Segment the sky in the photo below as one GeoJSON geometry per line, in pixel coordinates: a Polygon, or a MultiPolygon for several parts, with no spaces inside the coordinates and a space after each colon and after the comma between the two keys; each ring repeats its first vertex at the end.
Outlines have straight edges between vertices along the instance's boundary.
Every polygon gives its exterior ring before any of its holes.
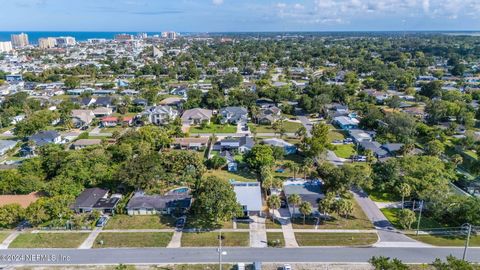
{"type": "Polygon", "coordinates": [[[415,31],[424,30],[473,31],[480,30],[480,0],[0,0],[0,31],[138,31],[157,32],[162,31],[195,32],[286,31],[415,31]]]}

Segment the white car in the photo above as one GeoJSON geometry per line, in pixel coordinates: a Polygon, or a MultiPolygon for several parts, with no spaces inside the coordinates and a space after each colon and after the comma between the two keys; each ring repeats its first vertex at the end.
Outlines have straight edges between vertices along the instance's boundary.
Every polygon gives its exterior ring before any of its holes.
{"type": "Polygon", "coordinates": [[[289,264],[284,264],[283,266],[283,270],[292,270],[291,265],[289,264]]]}
{"type": "Polygon", "coordinates": [[[245,264],[243,263],[238,263],[237,265],[237,269],[240,270],[245,270],[245,264]]]}

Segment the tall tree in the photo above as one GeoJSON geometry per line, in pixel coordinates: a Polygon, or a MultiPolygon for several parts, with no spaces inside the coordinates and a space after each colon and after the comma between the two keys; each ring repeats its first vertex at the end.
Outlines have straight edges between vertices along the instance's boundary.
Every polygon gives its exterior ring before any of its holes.
{"type": "Polygon", "coordinates": [[[303,216],[303,224],[305,224],[305,222],[306,216],[311,214],[312,212],[312,204],[311,206],[310,202],[305,201],[300,204],[299,209],[300,212],[303,216]]]}
{"type": "MultiPolygon", "coordinates": [[[[273,213],[276,210],[280,208],[281,204],[281,200],[279,196],[277,195],[271,195],[267,200],[267,204],[270,210],[271,209],[273,213]]],[[[274,213],[271,214],[272,222],[274,219],[274,213]]]]}
{"type": "Polygon", "coordinates": [[[293,211],[292,215],[293,217],[295,216],[295,212],[296,206],[300,204],[301,202],[301,197],[297,194],[291,194],[288,198],[288,203],[293,206],[293,211]]]}

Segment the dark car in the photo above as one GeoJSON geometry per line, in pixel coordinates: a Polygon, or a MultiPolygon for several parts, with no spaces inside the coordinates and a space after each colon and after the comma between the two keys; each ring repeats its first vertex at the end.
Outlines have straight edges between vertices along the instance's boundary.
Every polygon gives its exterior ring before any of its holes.
{"type": "Polygon", "coordinates": [[[287,208],[287,202],[285,200],[281,200],[281,208],[287,208]]]}
{"type": "Polygon", "coordinates": [[[185,218],[181,217],[183,218],[178,218],[175,223],[175,226],[178,228],[183,228],[185,224],[185,218]]]}
{"type": "Polygon", "coordinates": [[[99,218],[96,224],[96,227],[104,227],[106,224],[108,220],[109,219],[105,216],[103,216],[99,218]]]}

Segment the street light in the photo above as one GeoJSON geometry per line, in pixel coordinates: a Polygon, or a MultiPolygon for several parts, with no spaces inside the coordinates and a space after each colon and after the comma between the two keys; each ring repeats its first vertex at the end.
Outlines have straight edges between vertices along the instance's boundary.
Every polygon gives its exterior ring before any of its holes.
{"type": "Polygon", "coordinates": [[[465,243],[464,252],[463,250],[463,255],[462,259],[465,261],[467,251],[469,244],[470,237],[471,235],[472,225],[468,223],[462,225],[462,229],[466,229],[467,231],[467,237],[465,243]]]}
{"type": "Polygon", "coordinates": [[[219,248],[217,250],[219,257],[219,270],[222,270],[222,257],[226,255],[227,255],[227,253],[226,251],[222,251],[222,242],[223,238],[222,233],[220,228],[219,233],[219,237],[218,235],[219,243],[219,248]]]}
{"type": "Polygon", "coordinates": [[[417,235],[419,234],[420,226],[420,225],[422,214],[424,203],[423,199],[420,203],[420,210],[418,220],[416,234],[417,235]]]}

